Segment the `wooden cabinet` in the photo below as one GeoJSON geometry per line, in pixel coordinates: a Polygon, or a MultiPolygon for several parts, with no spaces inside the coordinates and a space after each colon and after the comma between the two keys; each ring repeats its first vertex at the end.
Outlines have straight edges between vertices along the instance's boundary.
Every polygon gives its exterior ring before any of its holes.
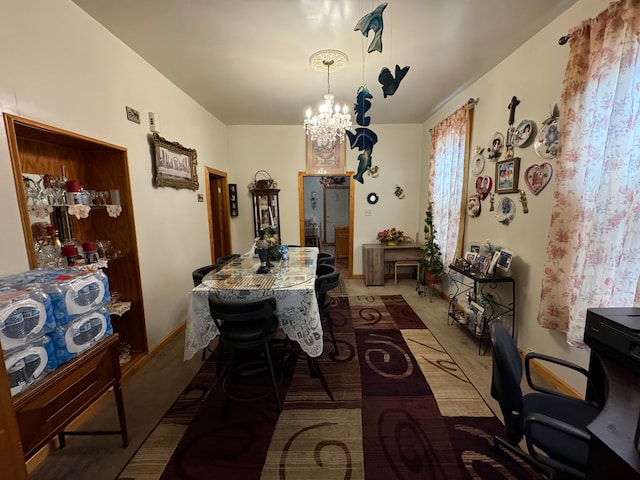
{"type": "MultiPolygon", "coordinates": [[[[56,224],[66,235],[72,233],[78,243],[91,240],[110,240],[113,248],[121,253],[109,265],[106,271],[111,290],[119,292],[121,300],[131,302],[131,309],[121,317],[111,316],[111,322],[116,333],[62,366],[28,389],[9,400],[9,408],[5,408],[4,399],[9,392],[9,383],[4,365],[0,372],[0,439],[3,443],[3,454],[11,455],[10,459],[16,466],[21,459],[14,455],[17,450],[27,458],[44,445],[95,400],[112,387],[116,396],[123,444],[127,442],[120,384],[120,366],[118,362],[118,342],[123,341],[131,344],[131,360],[124,368],[131,368],[148,353],[137,245],[126,148],[121,147],[5,113],[4,117],[27,254],[31,268],[36,268],[37,264],[32,224],[24,188],[23,175],[28,174],[39,176],[47,174],[76,180],[87,189],[104,191],[119,190],[122,212],[116,219],[109,216],[106,208],[94,209],[87,218],[80,219],[67,215],[64,206],[55,207],[49,223],[56,224]],[[62,217],[67,222],[66,226],[57,225],[62,217]]],[[[17,468],[15,478],[21,478],[22,470],[17,468]]]]}
{"type": "Polygon", "coordinates": [[[349,254],[349,226],[347,225],[345,226],[335,226],[335,254],[336,258],[348,258],[349,254]]]}
{"type": "Polygon", "coordinates": [[[31,268],[37,268],[37,263],[28,205],[23,183],[23,175],[28,174],[41,176],[47,174],[77,180],[84,188],[102,191],[119,190],[122,213],[116,218],[111,218],[105,208],[93,209],[87,218],[78,219],[65,214],[66,207],[55,207],[50,220],[50,224],[58,224],[63,217],[68,226],[58,225],[60,232],[72,231],[75,240],[80,243],[91,240],[110,240],[114,251],[122,252],[111,262],[106,270],[111,290],[119,292],[121,301],[131,301],[131,309],[121,317],[111,316],[112,323],[121,340],[131,345],[132,360],[124,368],[129,368],[148,352],[137,246],[128,165],[127,152],[124,148],[5,113],[4,117],[12,163],[18,202],[21,214],[26,250],[31,268]]]}
{"type": "Polygon", "coordinates": [[[123,446],[127,447],[128,441],[123,400],[120,382],[121,375],[119,362],[118,335],[113,334],[47,375],[41,380],[14,397],[14,408],[16,415],[25,459],[29,458],[58,434],[85,409],[113,386],[119,420],[120,430],[100,433],[110,433],[122,435],[123,446]]]}
{"type": "Polygon", "coordinates": [[[254,233],[257,238],[260,229],[271,228],[275,237],[280,241],[280,227],[279,204],[279,189],[255,189],[250,191],[253,197],[254,233]]]}

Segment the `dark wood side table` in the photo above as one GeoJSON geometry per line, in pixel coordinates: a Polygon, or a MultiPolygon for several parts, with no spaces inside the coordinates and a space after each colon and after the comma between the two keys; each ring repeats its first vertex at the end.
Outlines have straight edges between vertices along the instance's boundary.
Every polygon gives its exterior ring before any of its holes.
{"type": "Polygon", "coordinates": [[[117,334],[113,334],[47,375],[36,384],[14,397],[13,401],[25,459],[29,458],[58,434],[64,447],[64,435],[95,434],[118,434],[122,436],[123,448],[129,444],[121,385],[121,372],[119,362],[119,338],[117,334]],[[114,431],[91,431],[63,432],[64,428],[111,387],[113,387],[118,414],[120,430],[114,431]]]}

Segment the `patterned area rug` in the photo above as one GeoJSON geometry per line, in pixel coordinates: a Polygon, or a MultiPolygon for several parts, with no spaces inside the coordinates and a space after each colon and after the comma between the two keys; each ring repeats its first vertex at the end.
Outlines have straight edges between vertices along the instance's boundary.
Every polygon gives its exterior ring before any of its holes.
{"type": "Polygon", "coordinates": [[[538,479],[537,474],[504,452],[494,452],[490,447],[493,435],[502,433],[503,427],[473,386],[401,296],[335,296],[332,316],[340,354],[319,359],[325,382],[310,377],[306,361],[292,356],[282,361],[280,391],[284,409],[279,415],[267,385],[242,385],[245,390],[233,389],[234,395],[244,395],[261,389],[267,395],[259,401],[230,402],[228,416],[222,417],[222,388],[215,376],[215,361],[207,361],[183,396],[178,400],[121,475],[120,479],[144,480],[154,478],[165,480],[206,479],[286,479],[299,480],[322,479],[482,479],[538,479]]]}

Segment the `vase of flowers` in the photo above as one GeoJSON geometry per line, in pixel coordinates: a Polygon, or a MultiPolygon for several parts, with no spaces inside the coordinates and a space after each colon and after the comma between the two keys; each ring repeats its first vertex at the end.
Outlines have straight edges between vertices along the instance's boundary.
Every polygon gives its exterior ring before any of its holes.
{"type": "Polygon", "coordinates": [[[394,227],[386,229],[377,233],[377,237],[376,237],[379,242],[384,243],[391,246],[396,245],[406,239],[404,232],[394,227]]]}

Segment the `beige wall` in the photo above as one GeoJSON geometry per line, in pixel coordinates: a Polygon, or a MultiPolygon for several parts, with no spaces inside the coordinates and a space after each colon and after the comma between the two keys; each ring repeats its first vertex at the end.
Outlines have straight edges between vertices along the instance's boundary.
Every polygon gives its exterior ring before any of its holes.
{"type": "MultiPolygon", "coordinates": [[[[250,198],[246,188],[257,170],[267,169],[280,185],[283,240],[298,243],[298,209],[297,172],[305,169],[305,141],[301,126],[248,126],[226,127],[68,0],[0,0],[0,10],[6,20],[0,30],[0,57],[3,61],[0,77],[0,109],[128,148],[149,342],[153,348],[185,318],[191,270],[210,261],[206,204],[196,202],[196,191],[152,188],[151,157],[146,119],[150,110],[159,116],[162,136],[198,151],[198,175],[203,180],[204,165],[228,172],[230,183],[238,183],[240,216],[232,219],[233,250],[245,252],[253,238],[250,198]],[[125,120],[126,105],[141,111],[141,126],[125,120]]],[[[558,100],[569,47],[556,44],[559,37],[586,18],[595,15],[609,4],[607,0],[581,0],[489,73],[461,91],[422,125],[375,125],[375,116],[371,127],[380,137],[372,155],[381,172],[376,180],[366,175],[364,186],[356,182],[355,197],[354,274],[362,273],[361,244],[375,241],[375,232],[394,225],[412,235],[421,230],[426,204],[426,163],[430,142],[428,130],[472,97],[479,98],[472,144],[485,146],[494,132],[507,130],[507,105],[514,94],[521,100],[515,120],[532,119],[539,125],[558,100]],[[365,195],[376,191],[381,199],[376,206],[367,205],[365,195]],[[406,197],[399,201],[392,193],[396,184],[404,187],[406,197]]],[[[536,319],[553,184],[538,196],[528,194],[530,214],[523,215],[519,201],[517,214],[510,227],[499,224],[484,201],[482,216],[468,221],[469,240],[483,241],[487,237],[516,251],[513,269],[518,282],[518,340],[521,347],[559,355],[585,364],[587,353],[566,347],[564,336],[538,327],[536,319]]],[[[0,239],[0,276],[28,269],[5,133],[0,129],[0,219],[4,229],[0,239]]],[[[521,170],[541,161],[530,147],[516,152],[522,159],[521,170]]],[[[357,170],[357,152],[347,149],[347,169],[357,170]]],[[[483,174],[491,172],[489,163],[483,174]]]]}
{"type": "MultiPolygon", "coordinates": [[[[380,174],[377,179],[364,174],[364,185],[355,181],[354,238],[354,274],[362,274],[362,257],[361,244],[374,242],[378,231],[393,226],[403,230],[409,235],[415,235],[419,210],[421,185],[420,176],[422,150],[421,143],[422,127],[418,125],[375,125],[373,116],[371,128],[379,137],[373,151],[373,164],[379,166],[380,174]],[[380,199],[376,205],[369,205],[365,198],[368,192],[379,193],[380,199]],[[400,201],[393,194],[396,183],[406,190],[406,197],[400,201]]],[[[299,243],[298,171],[305,171],[305,137],[301,126],[229,126],[229,174],[231,183],[238,183],[240,215],[232,220],[235,252],[246,252],[253,240],[253,228],[250,196],[247,187],[257,170],[267,170],[278,183],[280,190],[280,210],[283,241],[294,244],[299,243]]],[[[349,149],[347,144],[347,170],[356,172],[358,167],[357,151],[349,149]]]]}
{"type": "MultiPolygon", "coordinates": [[[[561,86],[570,47],[558,45],[558,39],[586,18],[593,17],[608,6],[608,0],[582,0],[533,37],[508,58],[472,85],[462,91],[424,124],[426,131],[458,108],[470,98],[479,98],[475,113],[472,146],[486,147],[496,130],[506,134],[509,111],[507,107],[514,94],[521,102],[516,111],[515,127],[521,120],[532,120],[540,127],[543,120],[550,116],[551,108],[560,101],[561,86]]],[[[523,173],[527,167],[548,161],[536,156],[532,144],[522,149],[516,148],[515,155],[521,158],[519,187],[527,192],[529,214],[524,214],[517,194],[508,194],[517,204],[517,214],[509,226],[501,225],[489,209],[489,198],[483,202],[481,216],[467,220],[467,241],[484,241],[489,239],[514,251],[516,255],[512,264],[513,274],[517,282],[517,338],[519,347],[566,358],[584,365],[588,363],[588,351],[568,347],[565,334],[541,328],[536,322],[541,288],[541,279],[553,198],[553,181],[536,197],[524,186],[523,173]]],[[[495,164],[487,160],[483,174],[495,177],[495,164]]],[[[475,176],[469,182],[469,190],[475,194],[475,176]]],[[[569,378],[574,385],[580,385],[575,378],[569,378]]],[[[556,160],[548,160],[555,168],[556,160]]],[[[498,199],[503,195],[496,195],[496,206],[498,199]]]]}
{"type": "MultiPolygon", "coordinates": [[[[149,344],[152,348],[185,318],[187,293],[192,284],[191,271],[197,266],[209,263],[210,258],[206,204],[196,202],[196,193],[189,190],[153,189],[147,112],[155,112],[160,118],[161,134],[168,139],[196,149],[198,153],[198,174],[202,181],[205,165],[222,170],[228,170],[227,128],[156,71],[71,2],[66,0],[0,0],[0,10],[4,19],[0,35],[0,56],[2,63],[0,78],[0,109],[127,148],[130,168],[149,344]],[[142,120],[140,125],[127,121],[124,106],[130,106],[140,111],[142,120]]],[[[3,232],[0,236],[0,276],[25,270],[28,266],[4,127],[0,129],[0,222],[3,232]]]]}

